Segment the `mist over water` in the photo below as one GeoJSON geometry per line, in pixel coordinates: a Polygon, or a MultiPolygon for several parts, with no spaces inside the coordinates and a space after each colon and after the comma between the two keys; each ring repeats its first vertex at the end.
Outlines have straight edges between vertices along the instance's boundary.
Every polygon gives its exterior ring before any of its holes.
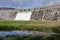
{"type": "Polygon", "coordinates": [[[20,20],[29,21],[32,13],[33,12],[30,11],[26,12],[21,12],[17,13],[15,20],[20,20]]]}

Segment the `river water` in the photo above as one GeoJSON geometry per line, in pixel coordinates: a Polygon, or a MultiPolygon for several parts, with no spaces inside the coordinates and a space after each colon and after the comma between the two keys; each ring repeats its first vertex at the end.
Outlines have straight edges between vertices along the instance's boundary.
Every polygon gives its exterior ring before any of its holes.
{"type": "Polygon", "coordinates": [[[24,36],[22,35],[28,36],[32,36],[30,35],[35,36],[39,36],[46,35],[46,33],[45,32],[33,31],[18,31],[14,30],[16,31],[12,30],[14,31],[0,31],[0,37],[3,36],[4,37],[8,35],[17,35],[24,36]]]}
{"type": "Polygon", "coordinates": [[[26,31],[0,31],[0,36],[4,36],[11,35],[26,35],[26,36],[31,34],[33,33],[29,33],[26,31]]]}
{"type": "Polygon", "coordinates": [[[27,36],[31,35],[36,36],[48,35],[48,36],[52,34],[56,35],[60,35],[60,33],[53,33],[45,32],[33,31],[22,31],[24,30],[20,31],[13,30],[11,31],[0,31],[0,37],[3,37],[11,35],[18,35],[23,36],[23,35],[27,36]]]}

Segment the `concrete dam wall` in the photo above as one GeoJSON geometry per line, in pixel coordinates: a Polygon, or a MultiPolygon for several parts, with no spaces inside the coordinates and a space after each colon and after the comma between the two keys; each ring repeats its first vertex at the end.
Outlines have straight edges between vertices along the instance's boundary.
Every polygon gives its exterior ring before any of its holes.
{"type": "Polygon", "coordinates": [[[42,20],[47,21],[60,21],[60,6],[48,6],[50,7],[46,7],[38,8],[34,10],[33,11],[33,12],[31,16],[31,20],[40,20],[44,21],[42,20]]]}
{"type": "Polygon", "coordinates": [[[22,9],[10,8],[0,8],[0,20],[27,20],[25,21],[33,20],[34,22],[34,20],[38,21],[42,20],[43,21],[60,21],[60,5],[56,5],[54,6],[50,6],[38,8],[26,9],[22,9]]]}
{"type": "Polygon", "coordinates": [[[26,9],[22,9],[10,8],[0,8],[0,20],[22,20],[29,21],[31,16],[32,12],[29,8],[28,10],[26,9]]]}
{"type": "Polygon", "coordinates": [[[14,20],[14,19],[16,15],[16,9],[10,8],[0,8],[0,20],[14,20]]]}

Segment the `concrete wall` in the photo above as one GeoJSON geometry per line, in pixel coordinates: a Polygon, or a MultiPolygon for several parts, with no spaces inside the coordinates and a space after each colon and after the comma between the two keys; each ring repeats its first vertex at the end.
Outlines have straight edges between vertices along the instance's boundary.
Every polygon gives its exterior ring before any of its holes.
{"type": "Polygon", "coordinates": [[[16,9],[13,9],[4,8],[0,9],[0,20],[13,20],[15,18],[16,14],[16,9]]]}
{"type": "Polygon", "coordinates": [[[39,20],[51,21],[60,21],[60,6],[49,6],[51,7],[46,7],[38,8],[34,10],[31,16],[31,20],[37,20],[41,21],[39,20]]]}
{"type": "Polygon", "coordinates": [[[9,8],[0,8],[0,20],[14,20],[15,19],[18,12],[22,12],[27,11],[25,12],[32,11],[33,11],[31,16],[30,20],[34,20],[32,21],[36,20],[40,21],[41,20],[45,21],[43,20],[48,21],[60,21],[60,5],[55,5],[57,6],[51,6],[38,8],[26,9],[21,9],[9,8]]]}

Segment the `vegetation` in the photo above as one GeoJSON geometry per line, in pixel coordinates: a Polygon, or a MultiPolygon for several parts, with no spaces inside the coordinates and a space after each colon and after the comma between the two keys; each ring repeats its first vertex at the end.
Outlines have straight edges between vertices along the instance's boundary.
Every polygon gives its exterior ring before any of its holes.
{"type": "Polygon", "coordinates": [[[55,22],[43,21],[10,21],[12,20],[8,21],[7,20],[3,21],[5,20],[0,20],[0,30],[29,30],[36,31],[49,32],[60,32],[60,22],[55,22]]]}
{"type": "MultiPolygon", "coordinates": [[[[60,33],[60,22],[56,22],[55,20],[55,22],[43,21],[13,21],[9,20],[11,21],[4,20],[0,20],[0,30],[5,30],[3,31],[8,30],[26,30],[30,31],[28,30],[34,31],[38,31],[47,32],[51,32],[60,33]]],[[[47,37],[48,36],[18,36],[20,35],[13,36],[15,35],[12,36],[0,37],[0,40],[60,40],[60,35],[51,35],[47,37]]]]}
{"type": "Polygon", "coordinates": [[[55,36],[57,35],[48,36],[50,37],[44,36],[21,36],[15,35],[17,36],[11,35],[13,36],[8,36],[1,38],[0,39],[1,40],[60,40],[60,36],[59,35],[55,36]]]}

